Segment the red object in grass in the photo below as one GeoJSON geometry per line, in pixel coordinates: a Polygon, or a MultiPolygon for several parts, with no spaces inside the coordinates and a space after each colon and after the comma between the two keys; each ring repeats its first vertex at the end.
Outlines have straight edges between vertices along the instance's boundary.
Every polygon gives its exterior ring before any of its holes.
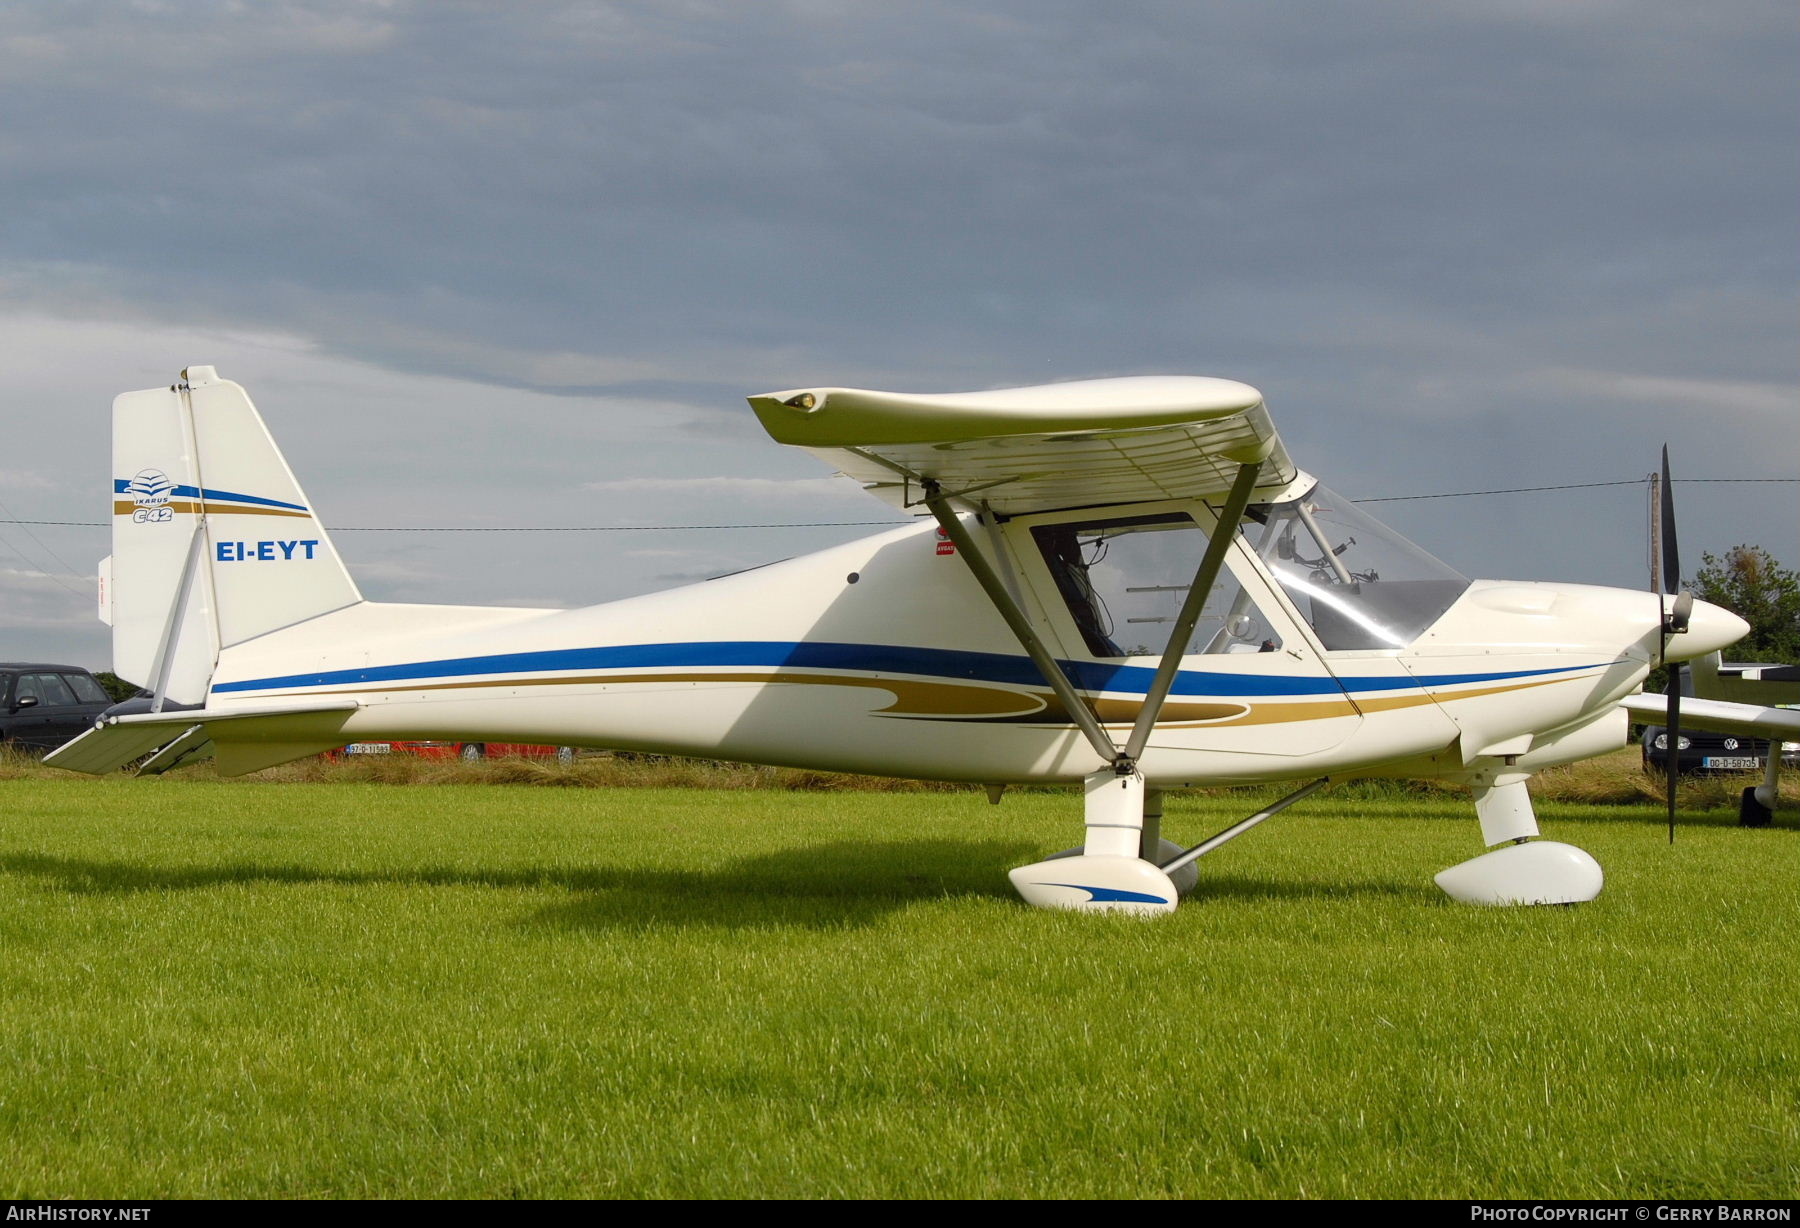
{"type": "Polygon", "coordinates": [[[418,758],[478,760],[486,758],[508,757],[556,759],[567,764],[576,757],[573,748],[548,745],[504,743],[474,743],[439,741],[355,742],[335,751],[325,752],[327,758],[334,759],[371,754],[407,754],[418,758]]]}

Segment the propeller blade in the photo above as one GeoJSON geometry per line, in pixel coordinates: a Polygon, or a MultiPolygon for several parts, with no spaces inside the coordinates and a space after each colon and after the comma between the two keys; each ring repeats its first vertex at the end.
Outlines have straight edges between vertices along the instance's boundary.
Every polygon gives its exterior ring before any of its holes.
{"type": "Polygon", "coordinates": [[[1663,446],[1659,507],[1661,548],[1659,596],[1674,593],[1676,598],[1662,618],[1661,658],[1667,671],[1667,755],[1666,802],[1670,844],[1674,844],[1680,744],[1681,665],[1667,661],[1670,636],[1688,631],[1694,601],[1692,593],[1681,588],[1680,566],[1668,449],[1666,442],[1663,446]]]}
{"type": "Polygon", "coordinates": [[[1662,478],[1660,490],[1660,508],[1662,557],[1661,565],[1662,593],[1672,593],[1679,591],[1681,582],[1679,556],[1668,452],[1666,443],[1662,450],[1662,478]]]}

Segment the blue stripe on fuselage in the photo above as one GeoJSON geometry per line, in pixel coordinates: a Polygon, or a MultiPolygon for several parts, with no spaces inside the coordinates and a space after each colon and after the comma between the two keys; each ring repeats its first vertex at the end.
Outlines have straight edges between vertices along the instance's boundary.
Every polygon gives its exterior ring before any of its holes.
{"type": "MultiPolygon", "coordinates": [[[[184,498],[203,497],[207,499],[228,500],[244,503],[303,511],[311,510],[301,505],[260,497],[209,489],[202,490],[191,485],[175,485],[169,492],[169,497],[184,498]]],[[[115,479],[115,493],[129,493],[130,479],[115,479]]]]}
{"type": "MultiPolygon", "coordinates": [[[[603,670],[691,668],[804,668],[920,676],[1034,687],[1047,685],[1028,656],[882,645],[823,642],[725,641],[610,646],[489,655],[280,676],[223,683],[213,688],[215,693],[236,693],[276,689],[468,678],[494,675],[603,670]]],[[[1409,677],[1333,678],[1326,676],[1296,677],[1183,670],[1176,677],[1171,694],[1217,696],[1302,696],[1426,688],[1570,673],[1593,668],[1592,664],[1555,669],[1409,677]]],[[[1153,668],[1090,662],[1061,661],[1078,688],[1091,692],[1146,694],[1155,672],[1153,668]]]]}

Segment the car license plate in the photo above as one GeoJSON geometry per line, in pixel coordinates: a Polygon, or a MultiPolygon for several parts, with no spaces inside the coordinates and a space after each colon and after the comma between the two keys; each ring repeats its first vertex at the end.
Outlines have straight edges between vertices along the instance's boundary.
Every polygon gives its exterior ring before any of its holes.
{"type": "Polygon", "coordinates": [[[1752,770],[1761,766],[1760,758],[1752,756],[1708,756],[1703,759],[1703,767],[1711,769],[1725,769],[1752,770]]]}
{"type": "Polygon", "coordinates": [[[389,743],[360,743],[358,744],[350,744],[345,747],[345,754],[390,754],[392,749],[389,743]]]}

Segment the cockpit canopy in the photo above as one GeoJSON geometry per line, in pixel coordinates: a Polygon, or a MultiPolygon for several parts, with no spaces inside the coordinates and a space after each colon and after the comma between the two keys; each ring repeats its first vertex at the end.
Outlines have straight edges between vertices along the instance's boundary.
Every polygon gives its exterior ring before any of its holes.
{"type": "MultiPolygon", "coordinates": [[[[1326,650],[1377,650],[1405,647],[1455,603],[1470,581],[1323,486],[1313,485],[1300,498],[1250,507],[1240,530],[1246,547],[1258,556],[1326,650]]],[[[1163,652],[1206,545],[1206,534],[1187,512],[1164,512],[1086,520],[1061,520],[1033,527],[1032,535],[1089,651],[1102,658],[1153,656],[1163,652]]],[[[1279,624],[1228,571],[1220,574],[1204,603],[1184,654],[1204,655],[1275,651],[1283,647],[1279,624]]]]}
{"type": "Polygon", "coordinates": [[[1383,649],[1407,646],[1434,622],[1469,588],[1470,580],[1320,483],[1295,500],[1250,507],[1243,528],[1247,541],[1279,583],[1327,650],[1383,649]]]}

